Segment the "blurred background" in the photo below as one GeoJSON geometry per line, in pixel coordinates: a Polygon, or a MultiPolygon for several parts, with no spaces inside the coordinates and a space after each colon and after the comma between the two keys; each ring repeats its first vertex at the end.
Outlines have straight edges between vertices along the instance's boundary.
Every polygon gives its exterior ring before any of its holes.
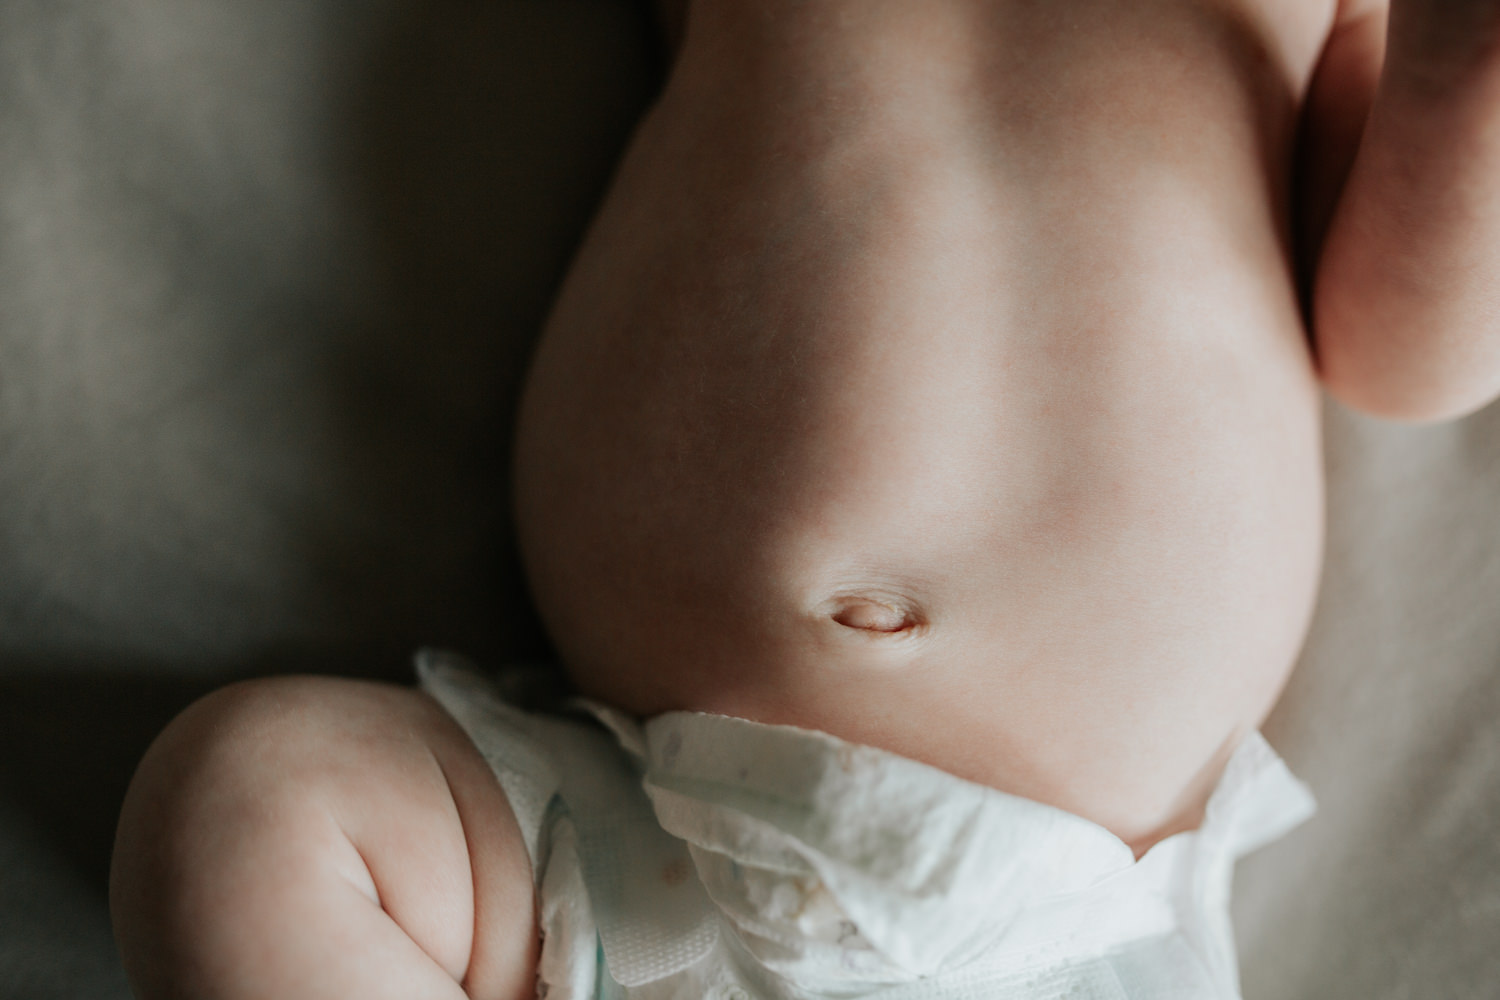
{"type": "Polygon", "coordinates": [[[155,733],[193,698],[236,677],[297,670],[409,680],[411,651],[424,644],[458,647],[487,662],[545,657],[545,645],[526,605],[506,522],[508,424],[523,363],[561,273],[634,121],[656,87],[660,62],[645,5],[597,0],[507,2],[136,0],[0,2],[0,997],[127,997],[109,931],[104,893],[116,811],[132,769],[155,733]]]}
{"type": "MultiPolygon", "coordinates": [[[[417,645],[450,645],[489,663],[549,656],[517,570],[506,514],[509,421],[522,368],[554,289],[631,126],[659,84],[662,58],[645,5],[627,0],[272,0],[5,0],[0,3],[0,998],[127,998],[107,919],[106,882],[115,815],[133,767],[156,732],[194,697],[238,677],[299,670],[406,680],[417,645]]],[[[1309,654],[1267,733],[1321,796],[1323,818],[1243,866],[1237,888],[1246,992],[1252,1000],[1500,996],[1500,580],[1500,418],[1494,409],[1438,429],[1385,427],[1330,409],[1331,562],[1309,654]]]]}

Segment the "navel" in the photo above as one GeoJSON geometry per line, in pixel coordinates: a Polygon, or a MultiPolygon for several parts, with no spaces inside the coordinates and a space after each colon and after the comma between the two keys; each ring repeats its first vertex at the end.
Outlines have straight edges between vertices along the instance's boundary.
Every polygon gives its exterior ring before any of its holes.
{"type": "Polygon", "coordinates": [[[895,634],[909,631],[921,622],[911,610],[886,602],[857,596],[837,599],[830,613],[832,620],[845,627],[866,632],[895,634]]]}

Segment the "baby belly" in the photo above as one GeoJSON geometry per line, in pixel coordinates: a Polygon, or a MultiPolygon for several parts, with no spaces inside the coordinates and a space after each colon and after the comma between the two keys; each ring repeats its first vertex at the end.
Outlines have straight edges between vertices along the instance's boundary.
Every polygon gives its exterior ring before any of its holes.
{"type": "Polygon", "coordinates": [[[1322,538],[1316,390],[1277,225],[1282,206],[1239,92],[1225,83],[1222,128],[1148,117],[1129,126],[1096,111],[1037,122],[1007,90],[978,105],[971,86],[779,97],[714,91],[713,74],[677,80],[642,131],[568,280],[539,349],[524,405],[517,454],[517,517],[534,593],[570,673],[583,691],[642,715],[687,708],[815,728],[922,760],[969,779],[1073,810],[1138,843],[1189,825],[1237,740],[1264,717],[1294,660],[1311,608],[1322,538]]]}

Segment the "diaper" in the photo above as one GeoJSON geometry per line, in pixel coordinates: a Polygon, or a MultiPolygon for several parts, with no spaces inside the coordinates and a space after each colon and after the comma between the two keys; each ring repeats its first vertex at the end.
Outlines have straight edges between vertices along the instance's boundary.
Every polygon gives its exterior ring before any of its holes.
{"type": "Polygon", "coordinates": [[[1234,859],[1285,833],[1312,813],[1312,797],[1257,733],[1238,747],[1210,799],[1201,828],[1163,839],[1138,860],[1116,835],[1074,814],[969,782],[912,760],[813,731],[700,713],[672,712],[642,722],[605,706],[575,698],[551,712],[524,712],[524,674],[489,680],[452,654],[425,652],[417,657],[420,682],[464,728],[496,774],[515,812],[533,867],[542,940],[536,996],[553,1000],[796,1000],[864,998],[887,1000],[1230,1000],[1240,997],[1228,905],[1234,859]]]}

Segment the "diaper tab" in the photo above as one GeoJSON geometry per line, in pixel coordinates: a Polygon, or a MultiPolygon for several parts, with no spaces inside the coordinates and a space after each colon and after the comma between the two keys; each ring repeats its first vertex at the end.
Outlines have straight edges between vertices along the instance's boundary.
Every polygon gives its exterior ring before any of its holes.
{"type": "Polygon", "coordinates": [[[494,684],[463,656],[443,650],[423,649],[415,655],[415,670],[421,687],[464,729],[501,784],[520,828],[534,873],[538,871],[545,815],[562,782],[549,751],[531,735],[531,718],[502,699],[494,684]]]}
{"type": "Polygon", "coordinates": [[[417,661],[420,682],[464,728],[499,779],[524,835],[538,889],[540,925],[544,935],[541,968],[550,989],[567,1000],[594,995],[596,982],[632,988],[667,979],[700,962],[718,944],[720,917],[696,876],[685,844],[662,830],[641,790],[638,763],[620,750],[613,736],[585,718],[525,713],[505,702],[497,684],[456,655],[424,651],[417,661]]]}

